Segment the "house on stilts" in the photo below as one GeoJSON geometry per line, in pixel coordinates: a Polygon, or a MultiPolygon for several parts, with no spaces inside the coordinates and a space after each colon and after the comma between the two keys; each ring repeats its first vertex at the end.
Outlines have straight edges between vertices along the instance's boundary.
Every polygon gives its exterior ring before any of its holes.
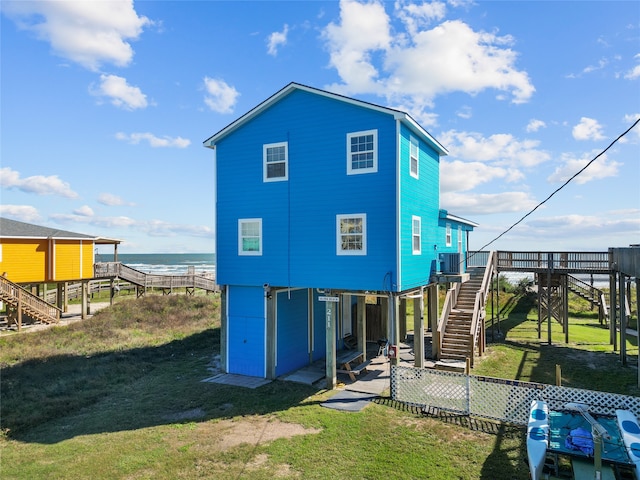
{"type": "Polygon", "coordinates": [[[424,329],[423,317],[437,322],[437,280],[452,282],[466,281],[465,262],[469,234],[478,224],[439,209],[440,158],[448,151],[407,113],[295,83],[291,83],[203,142],[215,152],[216,204],[216,276],[223,293],[221,349],[222,364],[225,372],[273,379],[325,358],[328,388],[335,386],[339,354],[348,339],[353,339],[356,350],[366,356],[366,342],[386,338],[392,346],[401,340],[400,312],[408,300],[414,301],[416,325],[424,329]],[[381,309],[381,318],[367,319],[365,302],[374,300],[381,309]],[[433,298],[427,312],[423,312],[424,297],[433,298]]]}

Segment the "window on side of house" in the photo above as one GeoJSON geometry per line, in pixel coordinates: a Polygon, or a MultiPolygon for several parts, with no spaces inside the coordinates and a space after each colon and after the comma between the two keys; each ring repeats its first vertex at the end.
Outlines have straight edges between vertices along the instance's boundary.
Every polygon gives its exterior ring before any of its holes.
{"type": "Polygon", "coordinates": [[[448,223],[446,225],[446,245],[447,247],[451,247],[452,243],[452,236],[451,225],[452,224],[448,223]]]}
{"type": "Polygon", "coordinates": [[[257,256],[262,255],[262,219],[258,218],[252,219],[238,219],[238,255],[252,255],[257,256]]]}
{"type": "Polygon", "coordinates": [[[265,144],[263,147],[263,182],[284,181],[288,179],[288,142],[281,142],[279,143],[265,144]]]}
{"type": "Polygon", "coordinates": [[[421,217],[416,216],[412,216],[412,253],[415,255],[421,255],[421,217]]]}
{"type": "Polygon", "coordinates": [[[419,144],[417,139],[411,136],[410,139],[410,175],[418,180],[419,177],[419,144]]]}
{"type": "Polygon", "coordinates": [[[377,172],[377,130],[356,132],[347,134],[347,174],[353,174],[372,173],[377,172]]]}
{"type": "Polygon", "coordinates": [[[345,215],[336,215],[337,255],[366,255],[367,251],[366,226],[366,214],[349,214],[345,215]]]}
{"type": "Polygon", "coordinates": [[[463,239],[462,235],[463,235],[461,226],[458,226],[458,237],[457,241],[458,245],[458,252],[461,253],[463,252],[463,239]]]}

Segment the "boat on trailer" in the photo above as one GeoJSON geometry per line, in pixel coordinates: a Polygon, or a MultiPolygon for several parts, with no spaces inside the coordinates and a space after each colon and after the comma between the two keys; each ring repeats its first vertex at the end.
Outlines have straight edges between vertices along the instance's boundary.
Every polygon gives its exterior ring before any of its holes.
{"type": "Polygon", "coordinates": [[[574,403],[566,403],[562,409],[551,410],[545,400],[535,400],[531,402],[527,430],[526,445],[531,480],[549,479],[600,480],[640,480],[640,425],[633,412],[626,410],[616,410],[615,415],[603,415],[590,412],[586,405],[574,403]]]}

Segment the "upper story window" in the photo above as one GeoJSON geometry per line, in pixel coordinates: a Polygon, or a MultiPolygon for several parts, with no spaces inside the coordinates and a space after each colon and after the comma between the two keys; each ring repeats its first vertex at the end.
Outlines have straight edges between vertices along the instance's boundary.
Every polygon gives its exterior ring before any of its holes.
{"type": "Polygon", "coordinates": [[[458,236],[457,240],[458,246],[458,252],[461,253],[462,253],[463,249],[463,240],[462,227],[460,226],[458,226],[458,236]]]}
{"type": "Polygon", "coordinates": [[[421,255],[421,217],[416,216],[412,216],[412,253],[415,255],[421,255]]]}
{"type": "Polygon", "coordinates": [[[284,181],[288,179],[288,146],[287,142],[279,142],[281,143],[265,144],[263,147],[263,178],[264,182],[279,181],[284,181]]]}
{"type": "Polygon", "coordinates": [[[238,219],[238,255],[262,255],[262,219],[259,218],[255,219],[238,219]]]}
{"type": "Polygon", "coordinates": [[[417,139],[413,137],[410,137],[410,175],[415,178],[419,178],[419,144],[417,139]]]}
{"type": "Polygon", "coordinates": [[[350,215],[337,215],[336,219],[337,221],[337,255],[366,255],[366,214],[352,214],[350,215]]]}
{"type": "Polygon", "coordinates": [[[446,225],[446,246],[449,247],[452,245],[452,236],[451,225],[452,224],[448,223],[446,225]]]}
{"type": "Polygon", "coordinates": [[[351,174],[372,173],[377,172],[377,130],[356,132],[347,134],[347,174],[351,174]]]}

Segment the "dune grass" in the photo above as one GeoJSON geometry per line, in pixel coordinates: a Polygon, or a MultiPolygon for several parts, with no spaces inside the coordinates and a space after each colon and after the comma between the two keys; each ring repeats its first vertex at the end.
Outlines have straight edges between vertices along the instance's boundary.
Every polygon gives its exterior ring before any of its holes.
{"type": "MultiPolygon", "coordinates": [[[[224,479],[325,478],[376,479],[392,475],[406,479],[527,479],[522,429],[473,419],[440,419],[424,417],[412,409],[384,397],[356,414],[323,408],[320,403],[335,393],[287,382],[274,382],[254,390],[202,382],[215,371],[219,342],[219,299],[213,296],[170,295],[124,300],[82,322],[38,332],[0,336],[0,477],[21,479],[208,478],[224,479]]],[[[545,348],[532,333],[527,304],[519,301],[501,325],[502,338],[490,346],[486,358],[478,364],[477,373],[539,381],[548,379],[545,348]]],[[[596,356],[593,369],[563,367],[563,380],[572,386],[583,384],[595,389],[595,382],[608,383],[607,375],[593,375],[608,365],[600,356],[612,357],[616,378],[624,378],[620,393],[631,394],[635,369],[615,365],[615,354],[591,350],[594,341],[590,340],[578,348],[550,347],[558,352],[552,363],[563,361],[570,365],[577,349],[596,356]]]]}

